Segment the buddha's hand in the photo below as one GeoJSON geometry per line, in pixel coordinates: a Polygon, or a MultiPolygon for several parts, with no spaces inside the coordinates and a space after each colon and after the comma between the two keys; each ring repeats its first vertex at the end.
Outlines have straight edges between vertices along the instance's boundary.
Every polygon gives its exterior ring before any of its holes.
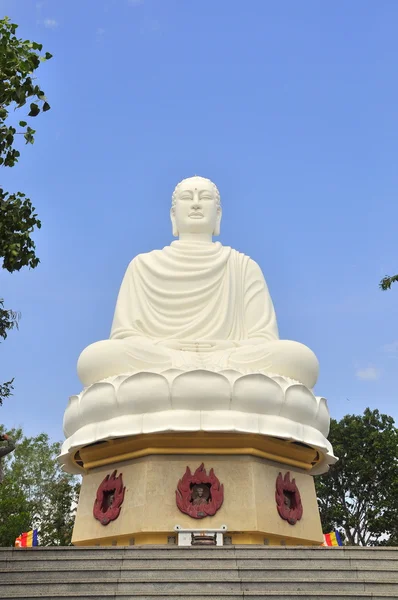
{"type": "Polygon", "coordinates": [[[168,340],[161,340],[157,344],[165,347],[180,351],[197,352],[212,352],[235,348],[236,344],[234,342],[226,340],[180,340],[172,339],[168,340]]]}
{"type": "Polygon", "coordinates": [[[174,339],[169,339],[167,340],[161,340],[156,342],[156,345],[162,346],[168,348],[181,351],[183,348],[184,342],[180,340],[174,339]]]}
{"type": "Polygon", "coordinates": [[[164,345],[181,351],[194,352],[203,352],[201,353],[210,352],[221,351],[234,348],[236,347],[235,343],[231,341],[225,340],[171,340],[163,343],[164,345]]]}

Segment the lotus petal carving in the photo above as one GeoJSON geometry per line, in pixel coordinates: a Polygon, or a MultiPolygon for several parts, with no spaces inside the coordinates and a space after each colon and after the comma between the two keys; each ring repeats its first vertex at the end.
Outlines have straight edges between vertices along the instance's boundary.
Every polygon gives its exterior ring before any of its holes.
{"type": "Polygon", "coordinates": [[[325,457],[325,465],[317,467],[318,471],[327,470],[327,463],[334,462],[331,446],[326,439],[329,429],[330,418],[326,400],[321,397],[315,397],[311,390],[291,379],[277,375],[261,373],[243,374],[233,370],[210,371],[194,369],[185,370],[169,369],[161,373],[138,372],[107,379],[86,388],[79,394],[70,398],[64,416],[64,431],[67,438],[60,457],[70,467],[66,457],[84,445],[107,439],[147,433],[174,431],[189,431],[248,432],[297,441],[318,448],[325,457]]]}

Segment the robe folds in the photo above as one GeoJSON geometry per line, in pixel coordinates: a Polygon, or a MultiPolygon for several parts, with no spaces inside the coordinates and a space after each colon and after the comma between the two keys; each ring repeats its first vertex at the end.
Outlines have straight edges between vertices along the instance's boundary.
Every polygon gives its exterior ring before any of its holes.
{"type": "Polygon", "coordinates": [[[256,263],[240,252],[217,243],[201,243],[176,241],[163,249],[139,255],[131,261],[122,283],[117,302],[111,333],[111,339],[121,339],[133,336],[143,337],[155,340],[177,339],[182,340],[222,340],[239,341],[254,338],[266,340],[279,339],[274,307],[261,271],[256,263]]]}

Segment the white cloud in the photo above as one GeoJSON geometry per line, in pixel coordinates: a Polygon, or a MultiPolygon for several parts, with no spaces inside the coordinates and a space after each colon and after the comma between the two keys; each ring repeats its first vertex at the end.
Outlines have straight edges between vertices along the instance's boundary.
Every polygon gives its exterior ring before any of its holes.
{"type": "Polygon", "coordinates": [[[373,381],[379,379],[380,375],[380,371],[375,367],[373,366],[369,366],[369,367],[361,369],[357,369],[356,373],[356,377],[361,380],[373,381]]]}
{"type": "Polygon", "coordinates": [[[43,21],[44,26],[47,28],[54,29],[58,26],[58,22],[55,19],[47,18],[43,21]]]}
{"type": "Polygon", "coordinates": [[[386,354],[393,355],[398,355],[398,341],[394,341],[394,342],[384,345],[382,349],[386,354]]]}

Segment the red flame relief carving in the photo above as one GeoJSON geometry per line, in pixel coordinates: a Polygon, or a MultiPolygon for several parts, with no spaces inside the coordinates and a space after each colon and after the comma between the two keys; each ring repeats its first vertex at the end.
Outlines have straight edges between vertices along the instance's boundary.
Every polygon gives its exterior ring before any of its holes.
{"type": "Polygon", "coordinates": [[[176,502],[179,510],[193,518],[198,519],[214,515],[222,505],[224,497],[224,490],[223,486],[215,475],[212,468],[207,476],[203,462],[196,470],[193,475],[188,466],[183,477],[179,480],[176,492],[176,502]]]}
{"type": "Polygon", "coordinates": [[[303,512],[303,507],[301,501],[301,496],[294,478],[290,482],[290,472],[287,472],[283,478],[280,472],[276,481],[276,490],[275,495],[278,512],[281,518],[288,521],[289,524],[293,525],[302,518],[303,512]]]}
{"type": "Polygon", "coordinates": [[[125,491],[125,487],[123,486],[122,473],[116,478],[117,469],[110,475],[108,474],[101,483],[97,491],[96,498],[94,503],[93,512],[94,517],[103,525],[107,525],[112,521],[118,518],[124,498],[125,491]]]}

